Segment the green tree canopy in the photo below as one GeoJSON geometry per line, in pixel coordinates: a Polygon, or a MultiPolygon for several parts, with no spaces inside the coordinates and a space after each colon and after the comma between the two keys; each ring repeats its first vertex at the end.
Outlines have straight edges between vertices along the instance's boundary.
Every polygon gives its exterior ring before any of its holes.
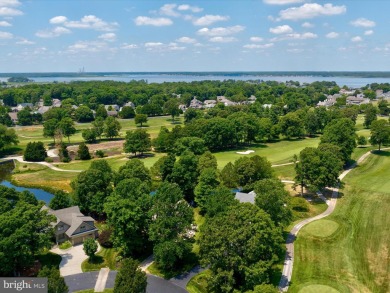
{"type": "Polygon", "coordinates": [[[60,272],[57,268],[53,267],[49,267],[45,266],[39,271],[38,276],[39,277],[44,277],[48,278],[48,285],[47,292],[50,293],[68,293],[69,291],[68,287],[65,282],[64,277],[60,276],[60,272]]]}
{"type": "Polygon", "coordinates": [[[29,142],[26,147],[26,149],[24,153],[24,157],[23,157],[25,161],[31,161],[35,162],[44,161],[47,156],[46,150],[43,143],[39,141],[37,142],[29,142]]]}
{"type": "Polygon", "coordinates": [[[132,159],[128,161],[127,160],[126,164],[120,167],[117,176],[116,181],[117,183],[126,178],[129,179],[133,178],[137,178],[141,180],[143,182],[151,183],[151,178],[150,171],[147,169],[142,161],[138,159],[132,159]]]}
{"type": "Polygon", "coordinates": [[[141,128],[144,122],[145,123],[146,123],[148,119],[147,120],[147,115],[145,114],[136,114],[135,117],[135,124],[140,124],[141,128]]]}
{"type": "Polygon", "coordinates": [[[390,142],[390,127],[389,123],[384,120],[376,120],[378,121],[373,121],[371,125],[371,134],[370,143],[373,145],[378,145],[378,149],[380,150],[382,145],[385,144],[389,144],[390,142]]]}
{"type": "Polygon", "coordinates": [[[142,129],[135,129],[137,130],[127,132],[126,135],[124,146],[124,150],[125,152],[137,154],[137,152],[141,153],[141,155],[145,152],[150,150],[151,146],[151,142],[150,135],[146,130],[142,129]]]}
{"type": "Polygon", "coordinates": [[[121,266],[115,279],[114,292],[119,293],[145,293],[147,285],[147,278],[145,272],[140,270],[138,262],[132,259],[125,259],[121,262],[121,266]]]}
{"type": "Polygon", "coordinates": [[[107,138],[111,139],[115,137],[119,136],[119,132],[121,128],[121,126],[118,120],[111,116],[110,116],[108,117],[107,117],[104,123],[104,134],[107,138]]]}
{"type": "Polygon", "coordinates": [[[92,258],[94,257],[96,252],[97,252],[98,246],[96,242],[93,238],[88,238],[84,240],[83,245],[83,249],[85,253],[88,257],[92,258]]]}
{"type": "Polygon", "coordinates": [[[281,254],[283,242],[282,230],[276,227],[268,214],[256,206],[249,203],[235,205],[225,212],[218,215],[212,218],[208,218],[206,222],[201,228],[201,235],[199,240],[200,248],[200,257],[202,266],[209,266],[212,273],[211,277],[208,283],[208,292],[231,292],[235,288],[243,291],[252,289],[256,285],[269,282],[272,266],[278,260],[278,256],[281,254]]]}
{"type": "Polygon", "coordinates": [[[54,210],[57,210],[67,208],[72,206],[72,202],[71,197],[70,195],[60,190],[54,193],[54,197],[50,200],[49,207],[54,210]]]}
{"type": "Polygon", "coordinates": [[[88,106],[84,105],[82,105],[76,109],[74,114],[77,121],[81,123],[85,122],[89,122],[94,120],[94,116],[92,111],[88,106]]]}
{"type": "Polygon", "coordinates": [[[0,124],[0,152],[4,151],[5,148],[13,144],[16,145],[19,143],[18,138],[14,129],[10,129],[5,126],[0,124]]]}

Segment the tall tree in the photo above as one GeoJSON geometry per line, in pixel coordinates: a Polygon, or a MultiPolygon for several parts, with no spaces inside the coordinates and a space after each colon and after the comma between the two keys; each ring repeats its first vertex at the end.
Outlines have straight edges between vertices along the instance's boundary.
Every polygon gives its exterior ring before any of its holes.
{"type": "Polygon", "coordinates": [[[88,146],[83,142],[82,141],[79,145],[77,152],[77,155],[80,160],[89,160],[91,159],[91,155],[90,155],[88,146]]]}
{"type": "Polygon", "coordinates": [[[64,136],[68,137],[68,141],[70,144],[70,136],[76,133],[76,129],[74,125],[74,121],[71,118],[65,117],[58,123],[57,128],[59,128],[64,136]]]}
{"type": "Polygon", "coordinates": [[[114,117],[110,116],[106,118],[104,128],[104,135],[109,138],[111,139],[114,137],[115,137],[119,136],[119,132],[121,128],[121,126],[120,124],[114,117]]]}
{"type": "Polygon", "coordinates": [[[146,183],[151,183],[151,178],[150,171],[146,168],[144,164],[141,160],[137,159],[132,159],[128,161],[127,160],[126,164],[120,167],[115,182],[117,183],[126,178],[129,179],[133,178],[137,178],[146,183]]]}
{"type": "Polygon", "coordinates": [[[100,140],[102,135],[104,131],[104,119],[101,117],[96,117],[95,121],[92,122],[93,128],[93,129],[100,140]]]}
{"type": "Polygon", "coordinates": [[[338,119],[333,119],[325,128],[323,134],[321,138],[321,143],[330,143],[340,147],[340,151],[342,155],[342,158],[345,164],[349,160],[353,151],[356,146],[356,139],[355,126],[352,120],[348,118],[342,118],[338,119]]]}
{"type": "Polygon", "coordinates": [[[294,112],[290,112],[284,116],[282,116],[279,122],[280,129],[282,134],[286,136],[289,140],[292,137],[303,137],[305,132],[303,120],[294,112]]]}
{"type": "Polygon", "coordinates": [[[48,283],[47,292],[50,293],[68,293],[69,291],[68,287],[65,282],[64,277],[60,276],[60,272],[57,268],[53,267],[49,267],[45,266],[39,271],[38,276],[39,277],[48,278],[48,283]]]}
{"type": "Polygon", "coordinates": [[[284,188],[284,184],[280,180],[276,179],[265,179],[257,181],[254,185],[254,190],[256,194],[255,202],[258,207],[268,213],[273,221],[277,226],[281,226],[285,227],[291,222],[292,218],[292,211],[289,205],[289,194],[284,188]]]}
{"type": "Polygon", "coordinates": [[[85,253],[89,258],[93,258],[94,257],[96,252],[97,252],[98,246],[96,242],[93,238],[87,238],[86,240],[85,238],[83,245],[83,249],[85,253]]]}
{"type": "Polygon", "coordinates": [[[150,188],[148,183],[143,182],[136,177],[131,179],[125,179],[119,182],[114,191],[107,199],[104,208],[107,215],[108,223],[113,229],[112,239],[115,246],[121,249],[124,255],[129,256],[133,256],[146,251],[149,245],[148,239],[149,211],[151,204],[150,188]]]}
{"type": "Polygon", "coordinates": [[[201,264],[206,267],[209,266],[211,273],[211,277],[208,282],[208,292],[231,292],[235,289],[239,288],[244,291],[252,289],[256,285],[269,282],[273,264],[276,263],[281,252],[283,243],[282,229],[276,227],[268,214],[256,206],[249,203],[235,205],[227,211],[212,218],[208,218],[201,229],[202,232],[199,240],[201,264]]]}
{"type": "Polygon", "coordinates": [[[96,110],[96,118],[100,117],[100,118],[104,120],[105,119],[108,117],[107,110],[106,110],[104,105],[102,104],[98,105],[98,106],[96,110]]]}
{"type": "Polygon", "coordinates": [[[216,157],[210,152],[209,151],[205,151],[199,158],[198,167],[199,172],[207,168],[212,168],[217,169],[218,166],[216,157]]]}
{"type": "Polygon", "coordinates": [[[124,151],[128,153],[130,152],[135,154],[134,155],[138,154],[137,153],[137,152],[141,153],[141,155],[145,152],[150,150],[151,146],[151,143],[150,134],[145,131],[147,130],[141,129],[137,129],[133,131],[129,131],[126,133],[126,137],[124,145],[124,151]]]}
{"type": "Polygon", "coordinates": [[[373,145],[378,145],[378,149],[380,152],[382,144],[389,144],[390,142],[390,124],[384,120],[376,120],[378,121],[373,121],[371,125],[371,134],[370,143],[373,145]]]}
{"type": "Polygon", "coordinates": [[[164,103],[163,109],[164,113],[171,115],[172,119],[172,123],[173,121],[174,123],[175,117],[179,117],[180,113],[179,105],[179,101],[177,99],[173,98],[170,99],[164,103]]]}
{"type": "Polygon", "coordinates": [[[114,292],[119,293],[145,293],[147,285],[147,278],[145,273],[139,267],[139,263],[132,259],[124,259],[121,263],[121,265],[115,280],[114,292]]]}
{"type": "Polygon", "coordinates": [[[48,120],[43,123],[43,133],[44,137],[52,137],[54,140],[54,145],[55,143],[55,135],[58,123],[58,120],[54,118],[48,120]]]}
{"type": "Polygon", "coordinates": [[[364,112],[365,116],[364,117],[364,124],[365,128],[370,128],[371,125],[373,121],[377,120],[377,113],[378,111],[376,107],[371,104],[368,104],[364,112]]]}
{"type": "Polygon", "coordinates": [[[144,122],[145,123],[146,123],[148,119],[147,120],[147,115],[145,114],[136,114],[135,117],[135,124],[140,124],[141,128],[144,122]]]}
{"type": "Polygon", "coordinates": [[[18,138],[14,129],[9,129],[5,126],[0,124],[0,152],[4,150],[7,147],[13,144],[15,145],[19,142],[18,139],[18,138]]]}
{"type": "Polygon", "coordinates": [[[87,106],[83,105],[76,109],[76,110],[74,114],[77,121],[82,123],[85,122],[89,122],[94,120],[94,116],[92,110],[87,106]]]}
{"type": "Polygon", "coordinates": [[[46,150],[42,142],[38,141],[40,142],[29,142],[26,147],[26,149],[24,153],[23,159],[27,161],[31,161],[35,162],[44,161],[47,156],[46,150]]]}

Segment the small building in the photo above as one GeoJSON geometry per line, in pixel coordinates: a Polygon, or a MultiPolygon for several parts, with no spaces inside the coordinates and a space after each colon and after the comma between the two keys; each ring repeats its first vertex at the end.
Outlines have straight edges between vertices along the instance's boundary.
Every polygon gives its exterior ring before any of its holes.
{"type": "Polygon", "coordinates": [[[75,206],[63,209],[57,210],[53,210],[43,205],[42,209],[47,210],[49,215],[53,215],[56,217],[56,221],[57,222],[53,223],[55,233],[56,243],[61,243],[69,240],[73,245],[83,243],[85,239],[90,238],[96,239],[98,233],[98,229],[94,225],[94,219],[88,216],[83,215],[80,211],[79,207],[75,206]]]}
{"type": "Polygon", "coordinates": [[[41,108],[40,106],[36,112],[42,114],[46,113],[48,111],[53,107],[50,106],[41,106],[41,108]]]}
{"type": "Polygon", "coordinates": [[[120,107],[119,111],[122,111],[123,107],[133,107],[131,108],[135,109],[135,106],[133,102],[130,101],[126,103],[121,107],[120,107]]]}
{"type": "Polygon", "coordinates": [[[185,112],[187,109],[186,105],[182,104],[181,104],[177,107],[183,112],[185,112]]]}
{"type": "Polygon", "coordinates": [[[13,124],[17,124],[18,123],[18,119],[17,112],[9,112],[8,114],[10,117],[13,123],[13,124]]]}
{"type": "Polygon", "coordinates": [[[204,108],[212,108],[216,106],[217,102],[216,100],[205,100],[204,103],[204,108]]]}
{"type": "Polygon", "coordinates": [[[341,97],[341,95],[337,94],[333,95],[328,95],[326,99],[317,103],[317,107],[323,106],[328,107],[330,107],[336,104],[337,100],[337,98],[341,97]]]}
{"type": "Polygon", "coordinates": [[[238,104],[236,103],[231,101],[224,96],[217,96],[217,101],[224,104],[226,106],[233,106],[238,104]]]}
{"type": "Polygon", "coordinates": [[[116,117],[118,116],[118,111],[114,110],[109,110],[111,111],[107,111],[107,115],[109,116],[116,117]]]}
{"type": "Polygon", "coordinates": [[[62,106],[62,101],[58,99],[52,99],[52,107],[58,108],[62,106]]]}
{"type": "Polygon", "coordinates": [[[237,191],[235,195],[235,199],[236,199],[242,203],[244,203],[248,202],[254,204],[255,204],[255,200],[256,194],[254,191],[252,191],[248,193],[238,192],[237,191]]]}
{"type": "Polygon", "coordinates": [[[189,107],[190,108],[198,109],[202,109],[203,107],[203,103],[200,101],[195,98],[197,97],[194,97],[191,101],[189,107]]]}
{"type": "Polygon", "coordinates": [[[117,113],[120,109],[120,107],[116,104],[112,104],[114,105],[104,105],[105,109],[108,111],[117,111],[117,113]]]}
{"type": "Polygon", "coordinates": [[[346,99],[346,104],[349,105],[356,105],[369,104],[370,102],[371,101],[367,98],[364,98],[364,97],[360,95],[361,96],[348,96],[346,99]]]}

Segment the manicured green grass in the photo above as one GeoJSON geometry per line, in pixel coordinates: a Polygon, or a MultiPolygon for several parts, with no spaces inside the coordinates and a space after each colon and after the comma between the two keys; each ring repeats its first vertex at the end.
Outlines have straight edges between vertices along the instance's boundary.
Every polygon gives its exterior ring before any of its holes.
{"type": "Polygon", "coordinates": [[[305,232],[304,230],[305,235],[308,234],[317,237],[328,237],[332,235],[339,228],[339,224],[337,222],[325,219],[321,219],[321,220],[316,221],[309,224],[305,228],[305,232]]]}
{"type": "MultiPolygon", "coordinates": [[[[306,287],[310,285],[318,285],[329,286],[340,292],[374,292],[381,293],[390,292],[389,274],[390,276],[389,255],[390,236],[389,229],[390,217],[389,213],[390,207],[390,152],[383,152],[379,154],[370,155],[359,167],[349,173],[345,180],[345,186],[341,194],[334,213],[325,219],[339,224],[339,228],[327,237],[319,237],[311,233],[313,229],[308,225],[302,229],[295,243],[295,260],[291,286],[289,292],[315,292],[313,291],[302,291],[305,287],[309,289],[318,287],[306,287]]],[[[326,221],[318,221],[316,230],[326,229],[328,224],[326,221]]]]}
{"type": "Polygon", "coordinates": [[[190,293],[207,293],[207,279],[210,275],[211,274],[210,270],[206,270],[194,276],[189,282],[186,287],[187,291],[190,293]]]}
{"type": "Polygon", "coordinates": [[[274,167],[273,170],[275,174],[279,179],[284,180],[294,180],[294,179],[296,175],[295,169],[295,165],[293,164],[289,165],[274,167]]]}
{"type": "Polygon", "coordinates": [[[331,287],[322,285],[309,285],[300,290],[299,293],[339,293],[339,291],[331,287]]]}
{"type": "Polygon", "coordinates": [[[221,170],[228,162],[233,162],[239,158],[243,156],[252,156],[257,155],[265,157],[273,164],[280,164],[292,162],[294,154],[299,155],[300,151],[307,147],[317,147],[320,139],[318,138],[309,138],[298,140],[284,140],[276,142],[270,143],[261,144],[256,146],[251,146],[247,148],[239,149],[232,151],[226,151],[222,152],[214,153],[218,161],[218,166],[221,170]],[[247,150],[254,150],[255,152],[248,155],[237,154],[238,151],[244,151],[247,150]]]}
{"type": "Polygon", "coordinates": [[[107,267],[113,270],[117,269],[116,264],[116,259],[117,253],[115,249],[113,248],[101,248],[101,249],[93,258],[89,258],[83,262],[81,266],[83,272],[94,271],[100,270],[102,268],[107,267]]]}

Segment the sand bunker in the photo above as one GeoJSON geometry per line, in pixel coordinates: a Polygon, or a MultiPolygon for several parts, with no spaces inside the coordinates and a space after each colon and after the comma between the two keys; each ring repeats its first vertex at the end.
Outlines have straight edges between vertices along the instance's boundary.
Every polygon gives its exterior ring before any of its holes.
{"type": "Polygon", "coordinates": [[[246,155],[256,152],[253,150],[248,150],[244,152],[235,152],[238,154],[246,155]]]}

